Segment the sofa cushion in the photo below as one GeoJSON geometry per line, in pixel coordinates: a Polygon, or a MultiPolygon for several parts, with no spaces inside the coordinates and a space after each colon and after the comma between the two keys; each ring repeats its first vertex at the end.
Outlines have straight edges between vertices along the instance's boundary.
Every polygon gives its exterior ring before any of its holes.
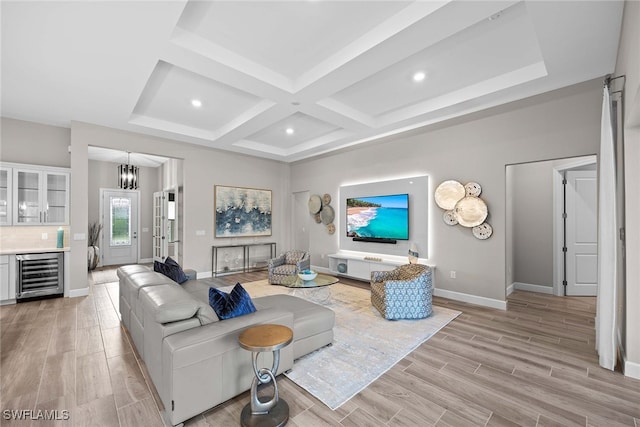
{"type": "Polygon", "coordinates": [[[209,303],[217,315],[222,320],[227,319],[255,312],[256,309],[249,295],[243,287],[238,282],[229,294],[212,287],[209,290],[209,303]]]}
{"type": "Polygon", "coordinates": [[[150,269],[148,266],[140,264],[135,264],[131,265],[127,265],[119,267],[116,272],[119,279],[136,273],[150,271],[150,269]]]}
{"type": "Polygon", "coordinates": [[[170,257],[167,257],[164,263],[158,261],[154,261],[154,271],[158,272],[166,276],[179,284],[186,282],[188,278],[178,263],[170,257]]]}
{"type": "Polygon", "coordinates": [[[169,284],[146,287],[140,291],[141,304],[152,314],[155,321],[159,323],[173,322],[196,317],[203,304],[174,283],[169,285],[169,284]]]}
{"type": "Polygon", "coordinates": [[[335,315],[334,311],[328,308],[294,296],[288,295],[272,295],[256,298],[255,304],[259,310],[270,308],[281,308],[293,313],[294,317],[294,342],[301,339],[326,331],[331,330],[335,324],[335,315]]]}

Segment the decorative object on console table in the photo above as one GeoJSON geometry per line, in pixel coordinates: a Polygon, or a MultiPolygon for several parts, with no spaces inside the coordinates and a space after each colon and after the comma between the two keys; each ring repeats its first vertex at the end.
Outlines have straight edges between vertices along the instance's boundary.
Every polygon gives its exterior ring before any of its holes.
{"type": "Polygon", "coordinates": [[[214,189],[215,211],[215,237],[268,236],[272,236],[272,194],[270,190],[224,186],[216,185],[214,189]]]}
{"type": "Polygon", "coordinates": [[[437,188],[434,194],[435,200],[439,207],[445,210],[443,217],[445,224],[453,226],[458,224],[464,227],[472,228],[472,235],[480,240],[484,240],[490,237],[493,231],[491,226],[485,221],[488,216],[488,209],[486,204],[479,196],[482,191],[481,185],[476,182],[470,182],[464,185],[454,180],[448,180],[441,183],[437,188]]]}
{"type": "Polygon", "coordinates": [[[95,269],[99,263],[100,259],[100,250],[97,245],[102,228],[102,224],[98,222],[94,222],[90,224],[88,232],[88,270],[91,271],[95,269]]]}

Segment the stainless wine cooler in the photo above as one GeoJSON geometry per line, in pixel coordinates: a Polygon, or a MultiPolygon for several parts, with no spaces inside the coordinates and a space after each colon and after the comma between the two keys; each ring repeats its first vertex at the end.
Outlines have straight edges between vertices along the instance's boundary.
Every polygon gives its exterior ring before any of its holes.
{"type": "Polygon", "coordinates": [[[16,273],[17,280],[16,299],[19,300],[36,297],[58,295],[62,295],[64,291],[63,260],[63,252],[58,252],[54,253],[22,254],[16,255],[17,266],[16,273]]]}

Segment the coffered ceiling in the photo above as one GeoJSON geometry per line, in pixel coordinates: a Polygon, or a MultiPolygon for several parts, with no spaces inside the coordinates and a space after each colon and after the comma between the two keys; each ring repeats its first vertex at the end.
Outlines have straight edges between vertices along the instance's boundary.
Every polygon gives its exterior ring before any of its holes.
{"type": "Polygon", "coordinates": [[[2,116],[68,127],[73,120],[155,135],[194,144],[290,162],[391,135],[612,73],[615,65],[623,5],[620,1],[348,1],[304,0],[298,1],[224,1],[2,2],[2,116]],[[423,80],[415,81],[416,73],[423,73],[423,80]]]}

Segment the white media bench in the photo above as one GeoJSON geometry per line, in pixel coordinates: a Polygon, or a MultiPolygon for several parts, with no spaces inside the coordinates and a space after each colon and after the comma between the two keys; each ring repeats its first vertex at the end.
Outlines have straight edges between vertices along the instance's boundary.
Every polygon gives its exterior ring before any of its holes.
{"type": "MultiPolygon", "coordinates": [[[[335,254],[329,254],[329,269],[332,274],[340,275],[366,281],[370,281],[371,271],[388,271],[405,264],[409,262],[407,256],[400,256],[350,251],[341,251],[335,254]],[[343,272],[339,268],[339,264],[344,264],[346,268],[343,272]]],[[[431,269],[435,271],[435,266],[430,265],[431,269]]]]}

